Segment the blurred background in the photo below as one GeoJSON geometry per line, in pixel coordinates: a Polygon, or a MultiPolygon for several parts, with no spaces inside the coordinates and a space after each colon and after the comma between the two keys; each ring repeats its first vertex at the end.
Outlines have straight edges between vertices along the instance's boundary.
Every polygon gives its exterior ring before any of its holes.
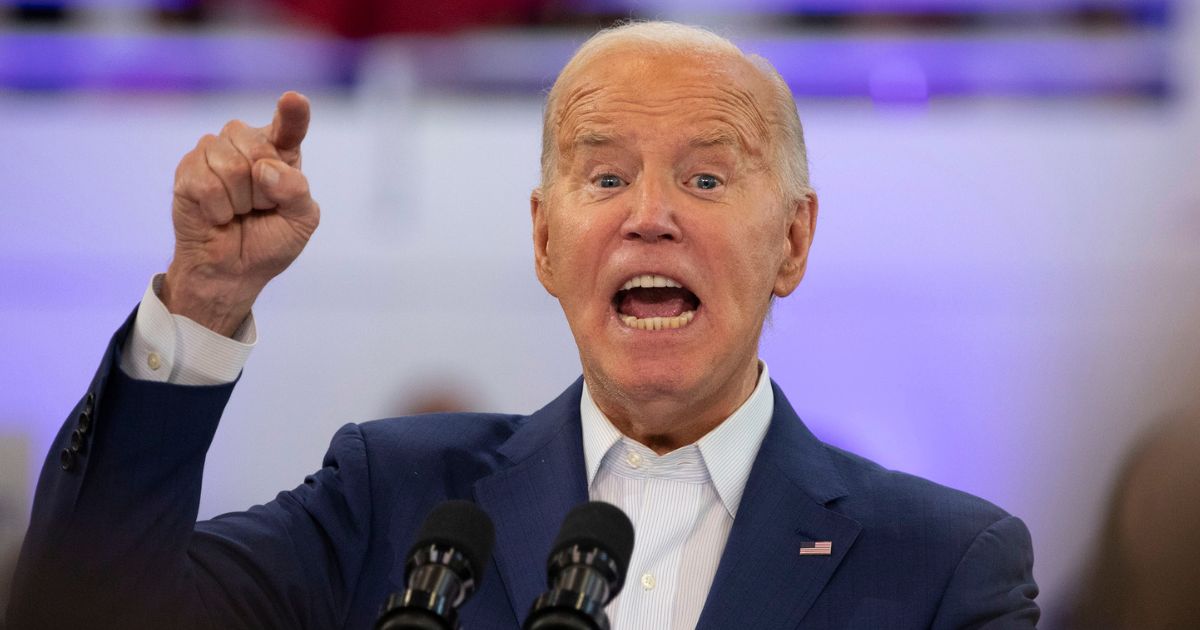
{"type": "MultiPolygon", "coordinates": [[[[282,90],[303,90],[314,104],[304,166],[323,211],[322,226],[300,260],[266,290],[255,309],[261,336],[209,456],[201,508],[204,517],[265,502],[318,467],[330,435],[343,423],[432,408],[532,412],[572,382],[580,371],[573,343],[558,306],[537,284],[532,268],[527,197],[537,178],[542,96],[573,49],[596,29],[623,18],[663,18],[708,26],[773,61],[796,92],[822,211],[807,278],[797,293],[777,306],[761,352],[795,407],[818,436],[878,461],[985,497],[1025,519],[1032,531],[1047,628],[1061,623],[1104,541],[1110,497],[1132,449],[1160,418],[1200,415],[1200,8],[1187,0],[245,0],[0,0],[0,568],[23,534],[36,475],[58,425],[85,390],[109,337],[171,257],[170,196],[174,166],[199,138],[234,117],[265,125],[282,90]]],[[[1148,483],[1171,495],[1176,473],[1162,473],[1148,483]]],[[[7,577],[0,569],[0,611],[7,577]]]]}

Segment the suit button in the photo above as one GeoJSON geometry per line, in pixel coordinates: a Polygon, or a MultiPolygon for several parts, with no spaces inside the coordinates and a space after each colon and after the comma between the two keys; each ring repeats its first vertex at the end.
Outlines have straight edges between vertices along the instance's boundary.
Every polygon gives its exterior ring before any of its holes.
{"type": "Polygon", "coordinates": [[[78,415],[77,422],[77,430],[82,433],[86,434],[90,429],[91,421],[91,417],[89,412],[85,410],[78,415]]]}
{"type": "Polygon", "coordinates": [[[69,471],[74,467],[76,459],[75,453],[68,449],[63,449],[60,453],[60,465],[63,471],[69,471]]]}
{"type": "Polygon", "coordinates": [[[90,414],[93,411],[95,398],[94,393],[88,392],[85,399],[84,409],[84,413],[90,414]]]}
{"type": "Polygon", "coordinates": [[[84,432],[80,429],[76,429],[71,435],[70,440],[70,451],[74,453],[79,453],[84,447],[86,443],[84,432]]]}

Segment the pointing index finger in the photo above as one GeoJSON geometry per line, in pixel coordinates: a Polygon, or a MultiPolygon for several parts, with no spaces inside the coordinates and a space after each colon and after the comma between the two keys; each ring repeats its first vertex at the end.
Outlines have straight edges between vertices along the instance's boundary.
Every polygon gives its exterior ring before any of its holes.
{"type": "Polygon", "coordinates": [[[281,153],[298,151],[301,143],[305,138],[310,118],[310,107],[308,99],[297,92],[290,91],[283,94],[278,101],[273,120],[266,130],[266,135],[270,141],[281,153]]]}

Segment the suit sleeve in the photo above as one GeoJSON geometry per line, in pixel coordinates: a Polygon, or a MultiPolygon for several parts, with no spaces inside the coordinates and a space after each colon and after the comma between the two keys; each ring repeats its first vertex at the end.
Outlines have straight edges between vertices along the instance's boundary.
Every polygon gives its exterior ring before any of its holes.
{"type": "Polygon", "coordinates": [[[978,534],[961,559],[946,590],[932,626],[936,630],[1035,628],[1041,613],[1034,600],[1039,591],[1032,574],[1033,557],[1032,542],[1028,530],[1021,520],[1012,516],[1005,516],[978,534]]]}
{"type": "Polygon", "coordinates": [[[233,385],[185,386],[134,380],[119,370],[119,351],[129,327],[129,321],[115,336],[90,387],[59,432],[39,478],[30,525],[19,560],[8,617],[9,626],[19,629],[82,627],[97,628],[306,628],[339,626],[355,587],[365,550],[370,505],[365,446],[357,427],[347,425],[335,437],[321,469],[297,488],[251,510],[196,524],[205,456],[233,385]]]}

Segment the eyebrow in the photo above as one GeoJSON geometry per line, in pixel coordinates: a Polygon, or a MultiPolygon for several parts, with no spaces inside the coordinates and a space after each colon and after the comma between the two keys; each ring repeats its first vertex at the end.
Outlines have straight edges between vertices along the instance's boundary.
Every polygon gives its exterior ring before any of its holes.
{"type": "Polygon", "coordinates": [[[705,131],[692,137],[688,143],[690,147],[697,148],[704,148],[718,146],[728,146],[735,147],[742,145],[741,139],[732,130],[725,128],[720,127],[711,129],[705,131]]]}
{"type": "Polygon", "coordinates": [[[610,133],[588,129],[584,129],[577,133],[573,140],[573,146],[579,146],[594,147],[611,145],[616,143],[617,139],[616,135],[610,133]]]}
{"type": "MultiPolygon", "coordinates": [[[[739,147],[743,145],[741,139],[732,129],[717,127],[702,132],[691,137],[688,141],[688,146],[692,148],[726,147],[739,147]]],[[[571,144],[576,147],[596,147],[609,146],[619,143],[620,139],[618,134],[592,129],[582,129],[575,135],[571,144]]]]}

